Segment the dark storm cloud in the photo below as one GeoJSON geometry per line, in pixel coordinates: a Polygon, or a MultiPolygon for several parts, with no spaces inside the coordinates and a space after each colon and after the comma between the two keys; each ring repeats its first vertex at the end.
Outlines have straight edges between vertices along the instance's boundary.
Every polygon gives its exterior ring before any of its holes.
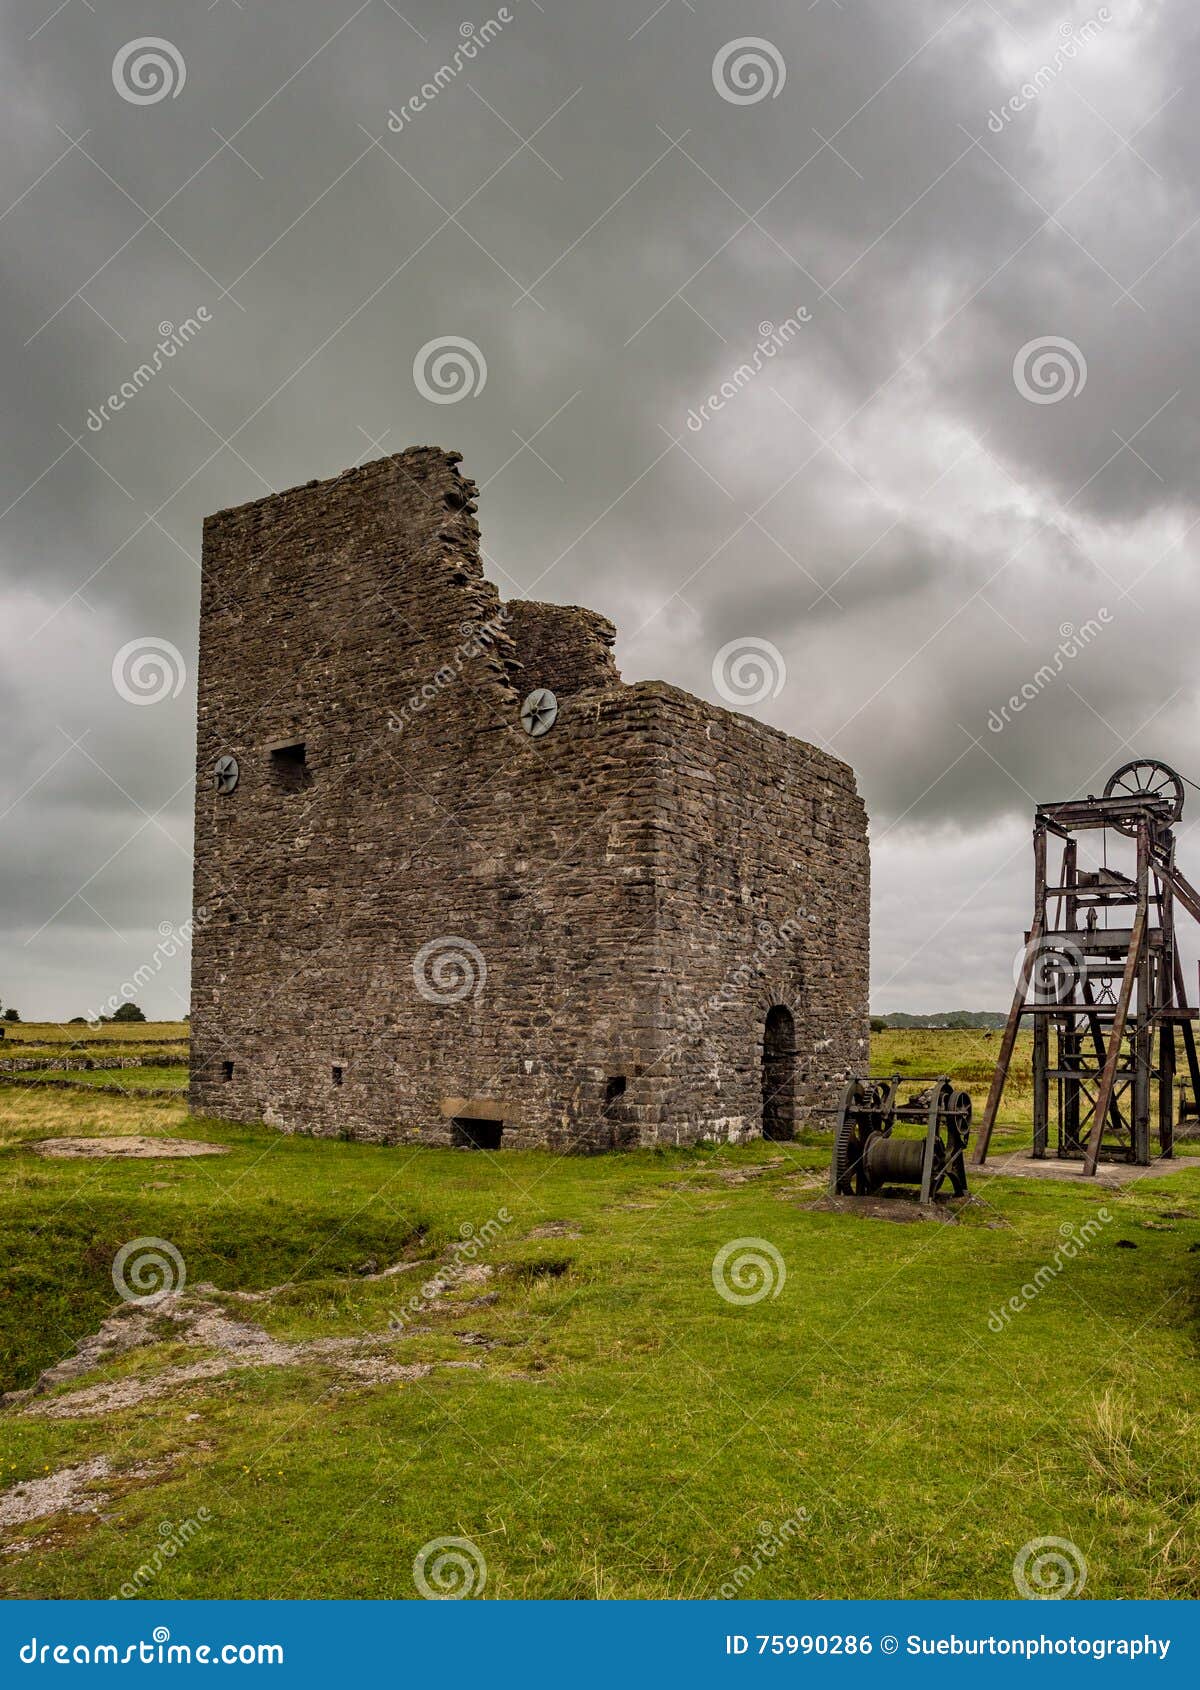
{"type": "MultiPolygon", "coordinates": [[[[661,675],[714,699],[713,657],[742,636],[773,641],[787,678],[754,712],[851,760],[874,816],[879,1007],[1003,1002],[1025,909],[1029,802],[1090,787],[1133,751],[1154,751],[1196,776],[1190,630],[1196,626],[1194,261],[1197,20],[1184,4],[1083,6],[1057,16],[1007,0],[797,7],[509,2],[507,19],[397,132],[387,123],[500,8],[300,0],[198,9],[174,0],[104,8],[31,0],[5,16],[1,305],[6,393],[0,565],[4,779],[3,995],[30,1013],[63,1013],[106,996],[186,911],[200,521],[207,512],[418,442],[456,445],[479,484],[488,569],[505,591],[592,604],[618,620],[626,676],[661,675]],[[437,406],[413,384],[413,355],[444,334],[478,344],[488,376],[476,397],[437,406]],[[187,69],[178,96],[131,104],[113,86],[113,56],[142,36],[168,40],[187,69]],[[743,35],[767,40],[786,69],[776,95],[736,104],[714,87],[714,56],[743,35]],[[141,705],[113,685],[113,658],[136,638],[170,643],[185,672],[179,693],[141,705]],[[1061,367],[1075,394],[1035,404],[1013,378],[1019,351],[1050,336],[1072,344],[1061,367]],[[212,318],[97,429],[87,421],[200,306],[212,318]],[[746,379],[764,333],[795,317],[799,328],[746,379]],[[732,396],[692,427],[687,420],[728,382],[732,396]]],[[[149,1008],[176,1013],[187,970],[174,960],[144,993],[149,1008]]]]}

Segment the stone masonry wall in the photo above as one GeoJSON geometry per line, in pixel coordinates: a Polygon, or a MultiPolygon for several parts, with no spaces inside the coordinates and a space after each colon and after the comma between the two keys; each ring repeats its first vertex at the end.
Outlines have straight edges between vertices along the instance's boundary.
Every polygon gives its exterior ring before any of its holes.
{"type": "Polygon", "coordinates": [[[592,687],[617,685],[620,680],[612,651],[617,634],[612,622],[598,613],[581,607],[552,605],[514,599],[506,604],[506,630],[513,643],[520,674],[514,670],[514,682],[523,693],[539,686],[549,687],[560,700],[592,687]]]}
{"type": "Polygon", "coordinates": [[[205,528],[198,737],[191,1103],[196,1112],[389,1142],[457,1143],[463,1121],[503,1123],[502,1144],[580,1147],[754,1133],[761,1117],[761,1020],[770,1001],[792,1004],[805,1041],[804,1096],[822,1100],[846,1066],[866,1053],[866,849],[864,817],[847,768],[806,746],[656,682],[623,687],[611,659],[611,623],[576,608],[501,603],[479,562],[473,485],[459,474],[456,455],[419,449],[210,518],[205,528]],[[559,693],[560,713],[552,732],[532,740],[517,723],[521,697],[542,684],[559,693]],[[778,952],[739,975],[762,921],[782,926],[800,908],[805,926],[788,926],[778,952]],[[213,764],[224,754],[239,759],[238,786],[226,795],[213,788],[213,764]],[[732,976],[735,1007],[708,1008],[732,976]]]}

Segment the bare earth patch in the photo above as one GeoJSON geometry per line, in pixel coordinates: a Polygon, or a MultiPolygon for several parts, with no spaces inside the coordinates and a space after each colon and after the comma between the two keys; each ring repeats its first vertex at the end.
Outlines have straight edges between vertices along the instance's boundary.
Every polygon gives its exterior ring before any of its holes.
{"type": "Polygon", "coordinates": [[[96,1512],[108,1499],[107,1494],[89,1489],[91,1485],[109,1475],[110,1465],[108,1457],[100,1456],[79,1465],[63,1469],[46,1477],[17,1484],[0,1495],[0,1528],[19,1526],[65,1511],[75,1513],[96,1512]]]}
{"type": "Polygon", "coordinates": [[[106,1137],[57,1137],[34,1142],[31,1147],[40,1155],[52,1158],[77,1159],[105,1159],[111,1157],[140,1158],[173,1158],[228,1154],[227,1147],[209,1142],[177,1138],[155,1138],[137,1135],[106,1137]]]}
{"type": "Polygon", "coordinates": [[[354,1337],[332,1337],[285,1343],[256,1325],[232,1318],[214,1303],[190,1294],[158,1298],[150,1308],[135,1306],[115,1312],[75,1354],[45,1372],[31,1389],[9,1393],[3,1400],[6,1405],[23,1405],[27,1413],[51,1419],[90,1417],[126,1409],[194,1382],[216,1379],[243,1369],[329,1364],[350,1381],[371,1385],[418,1380],[430,1374],[435,1366],[446,1368],[479,1367],[471,1362],[402,1363],[395,1359],[396,1334],[389,1331],[354,1337]],[[77,1378],[118,1354],[163,1340],[163,1335],[210,1352],[192,1363],[167,1368],[157,1374],[101,1383],[57,1396],[44,1396],[53,1387],[77,1378]],[[178,1329],[164,1333],[163,1321],[178,1329]]]}
{"type": "Polygon", "coordinates": [[[995,1155],[981,1167],[970,1165],[970,1177],[991,1175],[1075,1182],[1083,1189],[1117,1189],[1146,1177],[1161,1178],[1190,1170],[1191,1160],[1187,1158],[1176,1159],[1154,1158],[1151,1172],[1135,1164],[1119,1162],[1099,1162],[1095,1176],[1084,1176],[1081,1161],[1051,1155],[1038,1159],[1026,1150],[1012,1153],[995,1155]]]}
{"type": "Polygon", "coordinates": [[[931,1221],[947,1224],[957,1224],[957,1214],[947,1205],[940,1204],[924,1205],[907,1197],[826,1196],[804,1207],[812,1211],[836,1213],[903,1223],[931,1221]]]}

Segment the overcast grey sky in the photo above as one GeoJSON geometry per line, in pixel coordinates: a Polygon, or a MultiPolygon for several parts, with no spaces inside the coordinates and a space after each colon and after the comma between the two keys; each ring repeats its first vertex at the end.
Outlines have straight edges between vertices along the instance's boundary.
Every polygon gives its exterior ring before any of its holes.
{"type": "MultiPolygon", "coordinates": [[[[751,712],[852,762],[873,819],[875,1009],[1003,1006],[1030,899],[1030,804],[1092,789],[1132,754],[1159,755],[1195,779],[1196,499],[1197,9],[1182,0],[1057,9],[1017,0],[665,0],[485,0],[477,9],[391,0],[16,0],[3,11],[0,189],[5,403],[0,478],[1,996],[30,1019],[98,1008],[189,914],[199,545],[204,514],[417,443],[456,447],[479,485],[487,569],[504,594],[591,604],[615,620],[625,678],[660,677],[721,703],[719,652],[766,640],[769,692],[751,712]],[[100,409],[188,318],[199,327],[118,412],[100,409]],[[461,396],[437,390],[424,346],[467,342],[461,396]]],[[[186,1008],[187,957],[181,951],[139,995],[148,1012],[174,1017],[186,1008]]],[[[1200,793],[1182,827],[1180,861],[1200,876],[1200,793]]]]}

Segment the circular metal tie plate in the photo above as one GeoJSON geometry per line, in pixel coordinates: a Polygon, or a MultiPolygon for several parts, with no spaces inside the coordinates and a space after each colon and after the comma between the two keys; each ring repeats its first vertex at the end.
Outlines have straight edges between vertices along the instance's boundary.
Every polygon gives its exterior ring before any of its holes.
{"type": "Polygon", "coordinates": [[[237,785],[240,775],[240,765],[234,756],[227,754],[218,758],[214,766],[213,775],[213,784],[218,794],[227,795],[233,792],[237,785]]]}
{"type": "Polygon", "coordinates": [[[538,688],[528,694],[521,707],[520,720],[523,729],[532,737],[541,737],[553,727],[558,713],[558,702],[554,693],[549,688],[538,688]]]}

